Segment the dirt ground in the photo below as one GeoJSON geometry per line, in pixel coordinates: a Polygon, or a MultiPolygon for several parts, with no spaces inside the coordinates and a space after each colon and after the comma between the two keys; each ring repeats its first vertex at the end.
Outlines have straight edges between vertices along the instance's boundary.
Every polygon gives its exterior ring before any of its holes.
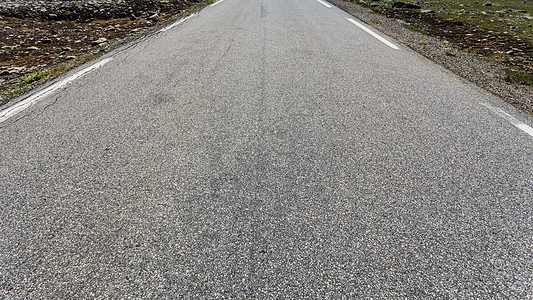
{"type": "Polygon", "coordinates": [[[466,24],[458,21],[442,19],[431,14],[426,14],[410,10],[394,9],[389,9],[383,8],[381,12],[390,18],[403,20],[421,29],[434,37],[448,41],[462,50],[485,57],[490,56],[499,61],[510,65],[528,74],[533,75],[533,45],[529,42],[513,36],[487,30],[474,25],[466,24]]]}

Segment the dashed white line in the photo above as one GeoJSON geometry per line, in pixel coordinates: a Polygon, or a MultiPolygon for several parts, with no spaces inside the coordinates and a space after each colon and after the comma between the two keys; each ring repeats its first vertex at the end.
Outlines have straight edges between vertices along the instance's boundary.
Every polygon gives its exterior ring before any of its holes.
{"type": "Polygon", "coordinates": [[[502,110],[485,103],[480,103],[484,106],[489,109],[496,114],[501,117],[508,121],[513,125],[528,134],[533,137],[533,128],[523,123],[510,115],[502,110]]]}
{"type": "Polygon", "coordinates": [[[80,77],[85,74],[98,68],[110,62],[114,58],[107,58],[85,69],[80,71],[75,74],[56,83],[33,95],[22,101],[0,112],[0,123],[5,121],[38,102],[43,98],[69,83],[80,77]]]}
{"type": "Polygon", "coordinates": [[[399,50],[399,47],[398,47],[384,38],[374,32],[362,24],[358,22],[351,18],[346,18],[348,21],[357,26],[376,38],[390,47],[396,50],[399,50]]]}
{"type": "Polygon", "coordinates": [[[318,0],[316,1],[328,8],[331,8],[332,6],[326,2],[321,0],[318,0]]]}
{"type": "Polygon", "coordinates": [[[225,0],[220,0],[216,2],[210,5],[210,6],[214,6],[224,1],[225,0]]]}
{"type": "Polygon", "coordinates": [[[160,32],[164,32],[173,28],[174,27],[179,25],[183,23],[187,20],[196,15],[196,13],[190,15],[189,16],[178,21],[160,30],[160,32]]]}

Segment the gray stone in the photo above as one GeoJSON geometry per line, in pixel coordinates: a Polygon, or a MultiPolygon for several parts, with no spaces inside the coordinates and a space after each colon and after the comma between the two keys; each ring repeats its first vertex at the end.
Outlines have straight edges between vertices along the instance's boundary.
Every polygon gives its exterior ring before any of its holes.
{"type": "Polygon", "coordinates": [[[500,7],[503,5],[499,4],[490,2],[492,1],[488,1],[484,4],[482,5],[487,6],[496,6],[500,7]]]}
{"type": "Polygon", "coordinates": [[[147,18],[149,20],[154,21],[158,21],[159,19],[159,15],[156,13],[152,15],[147,18]]]}
{"type": "Polygon", "coordinates": [[[109,41],[107,39],[102,37],[103,38],[100,38],[96,40],[91,43],[92,46],[96,46],[107,42],[109,41]]]}

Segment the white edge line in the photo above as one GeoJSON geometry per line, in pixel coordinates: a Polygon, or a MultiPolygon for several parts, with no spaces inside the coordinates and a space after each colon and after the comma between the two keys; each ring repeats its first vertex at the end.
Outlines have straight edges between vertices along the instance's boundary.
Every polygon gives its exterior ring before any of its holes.
{"type": "Polygon", "coordinates": [[[321,0],[318,0],[316,1],[328,8],[331,8],[332,6],[326,2],[321,0]]]}
{"type": "Polygon", "coordinates": [[[499,116],[508,121],[513,125],[528,134],[533,137],[533,128],[525,124],[513,117],[509,114],[498,108],[497,108],[485,103],[480,103],[484,106],[499,116]]]}
{"type": "Polygon", "coordinates": [[[210,5],[211,7],[216,5],[224,1],[225,0],[220,0],[210,5]]]}
{"type": "Polygon", "coordinates": [[[395,45],[379,35],[374,32],[362,24],[358,22],[351,18],[346,18],[348,21],[357,26],[376,38],[395,50],[399,50],[400,48],[395,45]]]}
{"type": "Polygon", "coordinates": [[[80,71],[75,74],[56,83],[35,94],[16,104],[0,112],[0,124],[22,111],[30,107],[39,101],[46,96],[69,83],[85,74],[98,68],[110,62],[114,58],[107,58],[85,69],[80,71]]]}
{"type": "Polygon", "coordinates": [[[196,13],[194,13],[168,26],[160,30],[160,32],[164,32],[170,29],[183,23],[187,20],[196,15],[196,13]]]}

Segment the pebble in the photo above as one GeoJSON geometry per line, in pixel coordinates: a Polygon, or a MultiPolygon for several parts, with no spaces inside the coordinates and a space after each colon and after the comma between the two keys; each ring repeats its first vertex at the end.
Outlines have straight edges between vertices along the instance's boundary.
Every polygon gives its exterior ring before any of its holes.
{"type": "Polygon", "coordinates": [[[100,38],[96,40],[91,43],[92,46],[96,46],[107,42],[108,41],[107,39],[102,37],[103,38],[100,38]]]}
{"type": "Polygon", "coordinates": [[[18,74],[23,73],[27,70],[26,69],[25,67],[13,67],[7,70],[9,73],[10,74],[18,74]]]}
{"type": "Polygon", "coordinates": [[[156,12],[156,14],[154,14],[148,17],[147,19],[153,21],[157,21],[159,20],[159,16],[156,12]]]}

